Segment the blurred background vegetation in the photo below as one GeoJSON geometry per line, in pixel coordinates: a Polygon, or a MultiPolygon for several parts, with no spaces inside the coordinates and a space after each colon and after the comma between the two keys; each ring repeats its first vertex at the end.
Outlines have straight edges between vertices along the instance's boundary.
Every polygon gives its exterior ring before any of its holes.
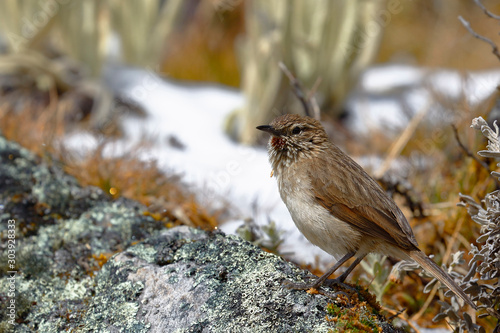
{"type": "MultiPolygon", "coordinates": [[[[167,217],[177,223],[214,228],[225,213],[198,206],[194,195],[185,189],[176,175],[164,175],[154,163],[133,162],[130,155],[109,159],[102,154],[104,143],[92,154],[84,158],[75,158],[57,144],[57,138],[75,127],[88,129],[108,138],[122,135],[117,118],[126,113],[144,114],[139,105],[118,95],[102,78],[107,65],[117,63],[144,68],[160,73],[168,79],[200,83],[220,84],[242,89],[249,101],[227,119],[227,131],[234,139],[255,144],[256,134],[248,131],[274,117],[277,110],[298,108],[295,97],[291,94],[288,81],[277,68],[277,61],[284,61],[308,89],[315,89],[324,118],[341,127],[337,120],[345,111],[344,99],[356,86],[359,76],[368,66],[390,63],[406,64],[435,69],[452,69],[460,71],[497,69],[500,64],[488,45],[479,41],[466,31],[457,18],[460,14],[470,22],[474,30],[500,45],[498,21],[486,17],[481,9],[471,0],[445,0],[423,1],[400,0],[372,1],[295,1],[283,2],[228,0],[145,0],[141,1],[97,0],[49,0],[41,1],[5,0],[0,2],[0,132],[49,159],[55,157],[84,184],[98,185],[113,197],[124,195],[148,204],[154,217],[160,219],[167,217]],[[385,23],[371,37],[361,41],[373,14],[385,23]],[[366,45],[347,57],[337,42],[342,39],[366,45]],[[133,183],[140,173],[141,183],[133,183]]],[[[460,191],[479,199],[496,187],[485,169],[460,149],[449,125],[422,121],[398,154],[406,159],[423,150],[432,161],[430,165],[413,167],[406,177],[412,191],[403,192],[401,183],[393,182],[396,192],[411,193],[395,197],[409,218],[424,252],[434,253],[437,262],[449,262],[451,254],[459,248],[467,249],[480,233],[465,211],[455,207],[460,191]],[[414,210],[410,202],[423,206],[423,211],[414,210]]],[[[384,303],[397,309],[406,307],[408,316],[422,321],[426,327],[439,308],[435,302],[424,303],[427,296],[421,294],[425,282],[418,275],[412,275],[402,284],[374,286],[383,296],[384,303]]],[[[484,145],[484,139],[467,129],[473,116],[490,112],[496,102],[496,95],[478,105],[471,106],[463,99],[448,106],[461,114],[455,123],[464,144],[473,151],[484,145]]],[[[342,132],[349,139],[343,140],[347,152],[360,156],[376,153],[384,157],[397,139],[377,132],[367,139],[342,132]]],[[[493,13],[500,13],[500,2],[486,0],[482,3],[493,13]]],[[[436,102],[444,105],[450,101],[436,93],[436,102]]],[[[444,297],[440,291],[435,291],[432,297],[444,297]]]]}
{"type": "MultiPolygon", "coordinates": [[[[227,130],[233,138],[246,143],[255,143],[254,126],[268,121],[283,107],[299,113],[297,100],[290,92],[287,80],[275,64],[282,60],[306,87],[313,89],[323,113],[337,118],[345,112],[344,99],[356,84],[360,74],[370,64],[393,62],[437,68],[451,68],[461,70],[475,70],[493,68],[498,64],[487,45],[476,40],[466,31],[457,18],[460,14],[470,21],[476,31],[498,42],[496,20],[488,19],[472,0],[444,1],[376,0],[337,1],[317,0],[310,2],[299,0],[294,1],[190,0],[103,1],[86,0],[82,1],[59,0],[31,1],[6,0],[0,3],[0,27],[3,32],[3,72],[25,70],[31,64],[31,71],[44,71],[43,75],[34,74],[37,84],[47,90],[51,80],[55,80],[58,91],[77,86],[87,94],[97,95],[91,116],[92,124],[100,128],[110,118],[111,100],[105,86],[96,89],[84,82],[98,80],[104,63],[118,62],[157,71],[169,78],[194,82],[211,82],[242,88],[247,98],[247,104],[228,119],[227,130]],[[61,55],[78,62],[81,76],[77,79],[68,68],[68,58],[62,64],[61,55]],[[41,54],[57,62],[55,68],[45,68],[41,54]]],[[[483,4],[493,12],[500,10],[496,1],[486,0],[483,4]]]]}

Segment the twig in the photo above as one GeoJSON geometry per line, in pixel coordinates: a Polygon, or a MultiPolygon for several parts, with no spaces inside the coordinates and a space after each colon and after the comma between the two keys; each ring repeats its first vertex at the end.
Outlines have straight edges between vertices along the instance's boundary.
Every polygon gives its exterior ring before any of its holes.
{"type": "Polygon", "coordinates": [[[500,16],[494,14],[487,10],[482,3],[478,0],[474,0],[474,1],[476,4],[478,6],[483,10],[485,14],[491,18],[498,20],[500,20],[500,16]]]}
{"type": "Polygon", "coordinates": [[[462,16],[458,16],[459,19],[464,26],[474,37],[487,43],[492,47],[492,52],[500,61],[500,54],[498,48],[495,43],[494,43],[489,39],[475,32],[471,27],[469,22],[462,18],[462,16]]]}
{"type": "Polygon", "coordinates": [[[399,155],[415,132],[418,126],[428,111],[430,106],[427,106],[422,110],[414,117],[412,119],[406,128],[392,145],[389,149],[389,152],[381,166],[378,168],[374,174],[375,178],[381,178],[387,171],[390,167],[395,158],[399,155]]]}
{"type": "Polygon", "coordinates": [[[497,178],[492,176],[491,174],[492,170],[490,168],[487,163],[481,160],[470,151],[462,142],[459,136],[457,128],[454,124],[451,124],[454,134],[456,140],[461,149],[463,150],[466,155],[472,158],[478,163],[485,169],[488,171],[489,176],[493,178],[497,184],[499,186],[500,186],[500,182],[497,178]]]}
{"type": "Polygon", "coordinates": [[[308,97],[304,92],[303,86],[300,82],[290,71],[283,62],[279,62],[279,66],[280,68],[290,80],[290,84],[293,88],[293,91],[303,106],[306,115],[314,118],[319,120],[319,112],[316,112],[316,108],[319,111],[318,107],[315,108],[315,104],[317,107],[317,104],[313,96],[308,97]]]}
{"type": "Polygon", "coordinates": [[[322,77],[318,77],[315,82],[313,86],[309,92],[307,97],[308,101],[310,101],[313,111],[314,117],[315,119],[320,120],[320,108],[315,97],[316,90],[317,90],[322,81],[322,77]]]}
{"type": "Polygon", "coordinates": [[[402,308],[402,309],[393,314],[389,317],[386,318],[388,322],[389,322],[400,315],[407,310],[406,308],[402,308]]]}

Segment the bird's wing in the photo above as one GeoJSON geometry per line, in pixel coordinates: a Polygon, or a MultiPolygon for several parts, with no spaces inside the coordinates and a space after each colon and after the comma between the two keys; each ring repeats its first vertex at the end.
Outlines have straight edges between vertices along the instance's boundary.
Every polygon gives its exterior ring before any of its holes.
{"type": "Polygon", "coordinates": [[[347,156],[343,155],[347,160],[343,159],[335,169],[324,160],[309,166],[311,185],[317,202],[329,211],[336,217],[350,224],[363,234],[384,239],[388,242],[405,249],[411,249],[418,245],[409,224],[403,214],[394,202],[372,178],[356,163],[347,156]],[[329,175],[327,179],[318,175],[329,175]],[[325,168],[328,170],[318,170],[325,168]]]}

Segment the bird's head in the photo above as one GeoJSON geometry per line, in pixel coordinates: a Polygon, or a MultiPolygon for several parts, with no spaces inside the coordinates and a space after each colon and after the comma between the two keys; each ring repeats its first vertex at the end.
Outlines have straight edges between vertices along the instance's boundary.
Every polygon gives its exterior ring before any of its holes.
{"type": "Polygon", "coordinates": [[[259,126],[256,128],[271,134],[269,145],[270,160],[273,165],[277,162],[284,162],[288,165],[300,158],[314,157],[318,153],[327,148],[329,141],[328,137],[323,127],[320,122],[312,118],[293,114],[286,114],[276,118],[268,125],[259,126]]]}

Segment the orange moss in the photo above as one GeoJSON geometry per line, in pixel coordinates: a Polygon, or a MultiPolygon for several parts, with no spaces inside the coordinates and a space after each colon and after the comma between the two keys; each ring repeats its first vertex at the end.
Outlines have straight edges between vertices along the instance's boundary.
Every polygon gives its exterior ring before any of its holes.
{"type": "Polygon", "coordinates": [[[378,303],[375,309],[368,301],[360,301],[355,295],[351,294],[349,299],[342,295],[338,297],[339,302],[338,305],[330,302],[327,306],[327,310],[328,314],[325,319],[335,324],[335,332],[382,332],[382,328],[377,325],[380,316],[379,312],[380,307],[378,303]]]}

